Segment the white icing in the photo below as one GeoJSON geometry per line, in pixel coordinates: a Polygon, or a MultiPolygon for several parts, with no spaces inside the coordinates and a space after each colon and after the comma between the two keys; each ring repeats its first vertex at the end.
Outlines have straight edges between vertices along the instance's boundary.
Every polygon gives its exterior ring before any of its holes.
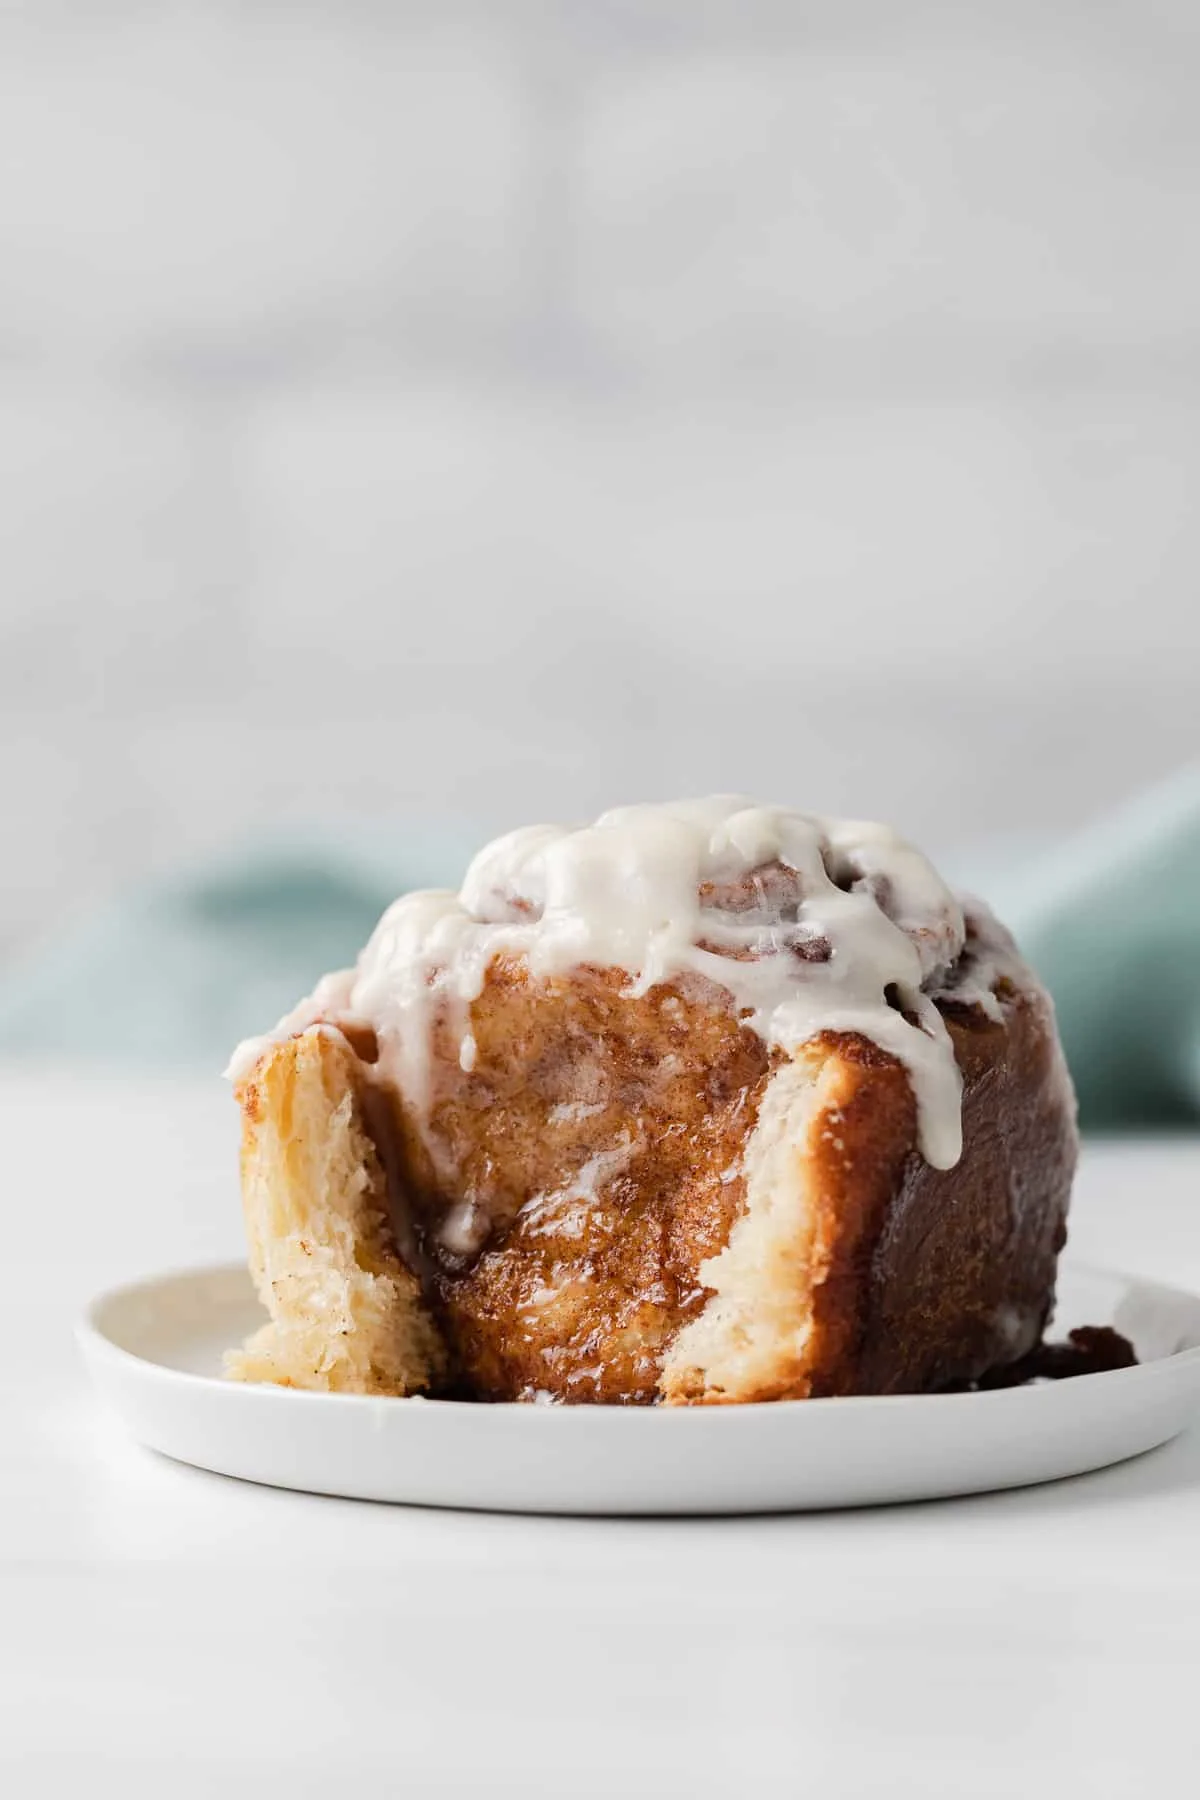
{"type": "Polygon", "coordinates": [[[981,900],[963,897],[964,916],[970,923],[970,944],[968,954],[946,981],[943,993],[964,1005],[977,1006],[997,1023],[1003,1019],[1003,1007],[994,989],[1002,978],[1020,983],[1022,975],[1028,980],[1028,972],[1021,960],[1012,936],[981,900]]]}
{"type": "MultiPolygon", "coordinates": [[[[447,1018],[459,1041],[459,1065],[470,1072],[477,1054],[469,1013],[496,956],[522,957],[535,977],[560,978],[582,964],[627,970],[629,994],[643,996],[665,981],[697,975],[725,990],[743,1025],[789,1053],[824,1032],[860,1033],[897,1058],[908,1071],[917,1100],[921,1149],[934,1167],[952,1167],[961,1153],[961,1081],[948,1031],[932,999],[948,982],[951,998],[999,1012],[992,985],[1016,952],[983,908],[977,953],[956,987],[952,973],[965,947],[961,904],[922,855],[884,825],[820,818],[727,796],[614,809],[590,827],[535,826],[509,834],[479,852],[460,890],[405,894],[386,911],[354,970],[331,977],[277,1029],[282,1036],[314,1019],[351,1015],[374,1028],[380,1048],[379,1072],[393,1081],[418,1121],[428,1112],[431,1093],[431,1047],[435,1018],[447,1018]]],[[[251,1040],[236,1051],[230,1072],[245,1074],[265,1042],[251,1040]]],[[[456,1218],[452,1235],[473,1239],[476,1221],[456,1218]]]]}
{"type": "Polygon", "coordinates": [[[471,1200],[461,1200],[450,1206],[439,1225],[438,1235],[445,1248],[455,1255],[468,1255],[476,1253],[486,1241],[490,1228],[489,1216],[471,1200]]]}
{"type": "Polygon", "coordinates": [[[948,1168],[961,1154],[961,1084],[948,1033],[921,984],[952,964],[963,946],[963,919],[957,901],[922,855],[884,826],[825,820],[727,797],[615,809],[589,828],[531,827],[485,847],[468,871],[461,893],[421,893],[402,897],[386,912],[361,960],[350,1004],[375,1023],[382,1045],[394,1046],[401,1089],[419,1111],[428,1093],[428,1051],[434,1007],[449,999],[464,1019],[496,955],[523,956],[535,977],[563,976],[582,963],[627,969],[631,996],[690,972],[722,986],[746,1024],[770,1044],[793,1051],[823,1031],[859,1032],[896,1056],[908,1069],[919,1103],[922,1149],[933,1165],[948,1168]],[[798,874],[801,894],[785,927],[766,902],[746,912],[718,912],[702,904],[702,884],[734,882],[776,861],[798,874]],[[804,961],[790,951],[789,939],[828,940],[827,961],[804,961]],[[912,1025],[884,997],[889,988],[919,1023],[912,1025]],[[889,915],[876,899],[875,881],[886,879],[889,915]],[[740,949],[754,953],[741,961],[721,952],[740,949]]]}

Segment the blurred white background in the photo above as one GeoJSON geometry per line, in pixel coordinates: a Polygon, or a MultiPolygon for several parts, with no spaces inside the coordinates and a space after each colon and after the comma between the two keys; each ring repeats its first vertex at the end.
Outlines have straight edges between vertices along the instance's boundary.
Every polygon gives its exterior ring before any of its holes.
{"type": "Polygon", "coordinates": [[[0,781],[6,828],[0,945],[11,949],[84,898],[253,832],[329,816],[451,812],[486,829],[641,796],[733,786],[813,807],[888,815],[934,846],[993,831],[1064,829],[1200,749],[1200,452],[1194,412],[1200,381],[1200,10],[1189,0],[975,3],[646,0],[42,0],[0,6],[0,781]]]}

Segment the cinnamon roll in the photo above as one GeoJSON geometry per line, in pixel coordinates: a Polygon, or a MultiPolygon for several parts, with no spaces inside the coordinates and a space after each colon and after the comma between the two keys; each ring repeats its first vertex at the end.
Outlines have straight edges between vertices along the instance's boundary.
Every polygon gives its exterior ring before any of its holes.
{"type": "Polygon", "coordinates": [[[354,969],[329,977],[270,1036],[240,1045],[231,1067],[243,1119],[242,1182],[252,1271],[270,1321],[228,1364],[235,1377],[346,1392],[443,1394],[488,1401],[716,1403],[926,1390],[979,1379],[1032,1351],[1050,1311],[1076,1153],[1074,1103],[1049,999],[987,908],[957,899],[923,856],[889,829],[723,798],[617,809],[586,828],[534,827],[498,840],[475,858],[460,892],[409,893],[388,909],[354,969]]]}

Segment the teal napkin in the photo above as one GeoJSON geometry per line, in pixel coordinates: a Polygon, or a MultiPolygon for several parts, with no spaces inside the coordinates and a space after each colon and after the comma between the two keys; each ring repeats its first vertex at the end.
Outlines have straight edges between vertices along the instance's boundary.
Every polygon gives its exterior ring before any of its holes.
{"type": "Polygon", "coordinates": [[[1066,1053],[1080,1099],[1081,1121],[1091,1127],[1180,1123],[1200,1118],[1200,765],[1133,799],[1110,815],[980,887],[1014,931],[1025,955],[1045,979],[1054,997],[1066,1053]]]}
{"type": "MultiPolygon", "coordinates": [[[[173,878],[92,912],[0,975],[0,1053],[11,1059],[47,1055],[131,1065],[217,1070],[239,1037],[265,1030],[327,971],[351,963],[387,903],[408,887],[457,885],[478,835],[465,827],[376,826],[369,838],[313,832],[300,843],[277,842],[173,878]]],[[[992,900],[1053,992],[1085,1125],[1106,1127],[1200,1118],[1200,771],[1198,766],[1058,845],[947,860],[947,867],[992,900]]]]}
{"type": "Polygon", "coordinates": [[[237,1040],[266,1030],[328,971],[351,964],[389,902],[410,887],[457,886],[479,837],[473,832],[401,825],[372,830],[369,837],[311,830],[301,842],[274,841],[173,876],[93,909],[0,976],[0,1057],[46,1056],[211,1072],[221,1070],[237,1040]]]}

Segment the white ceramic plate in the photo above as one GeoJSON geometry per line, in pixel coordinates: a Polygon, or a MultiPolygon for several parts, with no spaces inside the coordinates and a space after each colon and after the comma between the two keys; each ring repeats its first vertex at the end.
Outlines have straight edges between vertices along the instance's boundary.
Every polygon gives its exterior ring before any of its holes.
{"type": "Polygon", "coordinates": [[[1176,1436],[1200,1408],[1200,1297],[1127,1277],[1067,1265],[1061,1270],[1055,1336],[1081,1324],[1112,1324],[1133,1339],[1142,1362],[1135,1368],[980,1394],[836,1399],[729,1407],[664,1409],[495,1405],[323,1395],[226,1382],[219,1377],[221,1353],[260,1324],[263,1316],[244,1268],[226,1267],[180,1274],[115,1291],[96,1300],[78,1329],[83,1353],[100,1388],[141,1442],[173,1458],[224,1474],[277,1486],[380,1501],[533,1512],[636,1514],[688,1514],[794,1510],[906,1501],[1025,1485],[1093,1470],[1139,1454],[1176,1436]]]}

